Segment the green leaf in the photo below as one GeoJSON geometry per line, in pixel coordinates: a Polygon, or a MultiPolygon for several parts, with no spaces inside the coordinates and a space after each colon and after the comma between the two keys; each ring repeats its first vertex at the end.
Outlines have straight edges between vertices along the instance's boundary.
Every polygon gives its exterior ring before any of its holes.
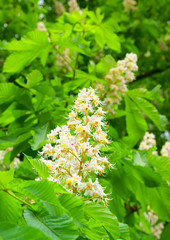
{"type": "Polygon", "coordinates": [[[153,104],[152,104],[143,98],[140,97],[134,94],[131,94],[131,91],[130,91],[127,93],[129,97],[133,99],[133,100],[141,110],[145,113],[147,117],[151,119],[156,126],[157,126],[159,130],[165,130],[165,123],[161,122],[160,116],[158,111],[153,104]]]}
{"type": "Polygon", "coordinates": [[[137,170],[138,177],[143,181],[146,186],[151,188],[160,186],[162,182],[162,179],[152,168],[148,167],[135,166],[135,170],[137,170]]]}
{"type": "Polygon", "coordinates": [[[161,156],[150,155],[148,158],[149,160],[149,164],[153,166],[157,171],[165,180],[170,182],[170,158],[161,156]]]}
{"type": "Polygon", "coordinates": [[[0,83],[0,103],[4,103],[10,101],[18,95],[22,93],[21,92],[22,90],[17,86],[12,83],[0,83]]]}
{"type": "Polygon", "coordinates": [[[105,57],[101,59],[101,61],[97,64],[95,69],[96,73],[101,75],[103,76],[107,73],[108,73],[110,69],[115,67],[116,65],[116,63],[114,59],[111,55],[106,55],[105,57]]]}
{"type": "Polygon", "coordinates": [[[58,199],[55,193],[55,188],[53,183],[47,180],[44,180],[40,181],[32,181],[25,184],[24,188],[40,199],[49,203],[58,204],[56,203],[60,204],[59,203],[58,199]]]}
{"type": "Polygon", "coordinates": [[[160,240],[169,240],[170,232],[170,223],[168,223],[163,230],[161,235],[160,240]]]}
{"type": "Polygon", "coordinates": [[[142,166],[142,167],[147,165],[147,158],[146,157],[147,153],[144,151],[134,151],[133,154],[133,164],[136,166],[142,166]]]}
{"type": "Polygon", "coordinates": [[[55,203],[56,204],[45,202],[43,202],[43,204],[45,207],[47,211],[51,217],[57,217],[57,218],[61,216],[66,213],[67,215],[68,213],[69,212],[65,209],[64,208],[60,203],[58,199],[57,200],[55,203]]]}
{"type": "MultiPolygon", "coordinates": [[[[78,34],[75,38],[70,41],[69,39],[64,40],[64,48],[69,48],[69,49],[77,52],[90,57],[92,55],[91,50],[89,47],[89,42],[88,42],[85,40],[79,35],[78,34]]],[[[61,38],[61,45],[63,44],[63,40],[61,38]]]]}
{"type": "Polygon", "coordinates": [[[98,27],[95,32],[95,40],[96,42],[100,47],[101,48],[103,49],[105,45],[106,41],[105,39],[105,35],[103,34],[103,30],[102,29],[98,27]]]}
{"type": "Polygon", "coordinates": [[[3,128],[4,127],[10,124],[17,119],[26,114],[26,110],[11,109],[7,109],[6,112],[5,110],[1,116],[0,120],[0,124],[3,128]]]}
{"type": "Polygon", "coordinates": [[[104,146],[103,151],[113,152],[113,153],[112,157],[114,161],[115,161],[122,158],[126,156],[130,153],[130,148],[128,148],[128,146],[124,143],[123,142],[119,142],[113,141],[107,148],[105,147],[104,146]]]}
{"type": "Polygon", "coordinates": [[[28,240],[32,239],[37,240],[49,240],[52,238],[49,238],[39,230],[35,228],[28,226],[16,226],[13,224],[12,224],[5,222],[1,222],[0,225],[0,237],[2,237],[2,240],[28,240]]]}
{"type": "Polygon", "coordinates": [[[17,223],[17,222],[19,218],[22,215],[20,202],[6,192],[4,191],[0,191],[0,221],[4,221],[13,223],[17,223]]]}
{"type": "Polygon", "coordinates": [[[167,209],[170,209],[170,188],[168,184],[166,183],[165,183],[160,186],[156,188],[147,188],[147,191],[146,195],[149,201],[149,204],[151,208],[158,216],[161,220],[170,222],[170,211],[167,209]]]}
{"type": "Polygon", "coordinates": [[[33,167],[34,167],[41,177],[46,179],[49,175],[49,170],[48,168],[44,163],[37,159],[33,159],[25,154],[24,154],[33,167]]]}
{"type": "Polygon", "coordinates": [[[36,52],[32,52],[28,51],[30,52],[21,52],[13,53],[10,55],[9,55],[4,64],[3,72],[13,73],[17,73],[21,71],[24,67],[32,62],[38,55],[36,52]],[[18,62],[17,63],[17,64],[14,63],[18,62]]]}
{"type": "Polygon", "coordinates": [[[62,216],[58,218],[47,215],[43,216],[39,217],[41,216],[36,215],[28,210],[25,210],[24,213],[24,217],[26,221],[29,226],[33,226],[38,229],[40,230],[47,236],[54,240],[73,240],[77,238],[78,236],[77,228],[75,224],[73,222],[71,218],[70,218],[66,215],[62,215],[62,216]]]}
{"type": "Polygon", "coordinates": [[[92,218],[98,222],[100,222],[104,229],[108,231],[110,235],[114,238],[118,238],[119,236],[119,227],[117,219],[109,210],[109,209],[105,207],[105,208],[100,205],[96,203],[90,203],[85,206],[85,212],[88,216],[92,218]]]}
{"type": "Polygon", "coordinates": [[[108,25],[110,24],[105,23],[103,24],[101,24],[97,29],[96,27],[95,36],[95,40],[100,47],[103,48],[106,43],[110,49],[111,47],[111,49],[116,51],[120,51],[120,44],[118,36],[114,33],[113,32],[111,26],[108,25]]]}
{"type": "Polygon", "coordinates": [[[130,240],[131,238],[130,239],[130,234],[128,225],[123,223],[119,223],[120,233],[120,237],[121,239],[130,240]]]}
{"type": "Polygon", "coordinates": [[[88,66],[88,70],[89,74],[92,74],[94,72],[95,68],[95,62],[91,60],[90,59],[88,66]]]}
{"type": "Polygon", "coordinates": [[[51,85],[50,87],[50,83],[46,81],[47,82],[42,82],[42,83],[38,85],[34,85],[34,86],[33,88],[44,95],[48,95],[49,97],[54,98],[55,96],[55,91],[51,85]]]}
{"type": "Polygon", "coordinates": [[[44,31],[32,31],[27,34],[26,39],[23,39],[19,41],[13,41],[6,46],[5,49],[12,51],[14,51],[6,60],[4,64],[4,68],[3,71],[6,72],[14,73],[19,72],[27,65],[31,63],[35,58],[39,57],[41,61],[42,64],[45,65],[46,60],[48,53],[50,45],[47,33],[44,31]]]}
{"type": "Polygon", "coordinates": [[[36,70],[34,70],[29,74],[27,76],[27,87],[30,88],[31,88],[39,83],[43,80],[43,77],[40,71],[36,70]]]}
{"type": "Polygon", "coordinates": [[[33,139],[31,139],[30,144],[31,142],[31,146],[33,150],[36,150],[40,148],[42,144],[40,144],[45,142],[43,141],[45,141],[47,137],[47,133],[49,125],[49,123],[46,123],[46,124],[42,126],[37,128],[36,130],[35,128],[35,133],[33,139]]]}
{"type": "MultiPolygon", "coordinates": [[[[108,235],[110,236],[106,229],[105,230],[101,223],[97,221],[94,219],[90,218],[88,226],[88,228],[84,226],[83,228],[80,228],[82,233],[85,233],[87,235],[88,239],[94,240],[103,239],[105,238],[108,239],[108,235]]],[[[112,237],[110,238],[111,240],[112,238],[112,237]]]]}
{"type": "Polygon", "coordinates": [[[101,239],[101,238],[103,234],[99,233],[101,232],[96,230],[102,229],[98,227],[99,228],[94,229],[93,227],[92,229],[86,228],[80,228],[82,233],[86,234],[88,238],[88,239],[93,240],[97,240],[101,239]]]}
{"type": "Polygon", "coordinates": [[[73,195],[71,194],[63,194],[59,196],[59,200],[63,207],[68,210],[71,214],[72,217],[76,220],[80,222],[84,222],[85,221],[83,209],[84,209],[84,205],[83,201],[82,201],[73,195]]]}
{"type": "Polygon", "coordinates": [[[129,137],[129,139],[124,138],[124,141],[128,142],[131,146],[134,146],[138,141],[138,140],[142,138],[147,129],[147,125],[143,116],[134,102],[126,95],[125,97],[126,109],[126,126],[129,137]]]}
{"type": "Polygon", "coordinates": [[[11,167],[9,171],[0,171],[0,183],[3,187],[7,187],[8,183],[9,183],[13,180],[14,176],[14,169],[11,165],[11,167]]]}

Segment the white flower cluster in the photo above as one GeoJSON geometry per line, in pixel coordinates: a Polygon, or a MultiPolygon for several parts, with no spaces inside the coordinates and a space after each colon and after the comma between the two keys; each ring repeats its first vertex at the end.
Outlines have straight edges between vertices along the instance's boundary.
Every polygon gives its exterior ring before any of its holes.
{"type": "Polygon", "coordinates": [[[168,46],[164,40],[165,39],[160,38],[159,40],[158,38],[158,44],[161,51],[168,51],[169,47],[168,46]]]}
{"type": "Polygon", "coordinates": [[[150,224],[151,229],[151,233],[155,238],[159,240],[160,238],[160,236],[164,227],[164,222],[158,223],[157,225],[158,217],[152,210],[149,210],[148,213],[144,213],[145,217],[150,224]]]}
{"type": "Polygon", "coordinates": [[[76,0],[69,0],[68,4],[69,6],[69,13],[71,13],[77,10],[78,11],[79,11],[81,15],[82,13],[82,12],[76,0]]]}
{"type": "MultiPolygon", "coordinates": [[[[10,147],[6,149],[7,150],[0,151],[0,164],[2,167],[3,168],[9,168],[9,165],[8,164],[4,164],[4,159],[6,154],[14,149],[12,148],[14,147],[10,147]]],[[[13,164],[14,168],[18,168],[18,167],[20,163],[20,159],[17,157],[15,157],[13,161],[11,163],[12,166],[13,164]]]]}
{"type": "Polygon", "coordinates": [[[43,31],[47,32],[47,30],[45,24],[42,22],[38,22],[37,25],[37,30],[39,31],[43,31]]]}
{"type": "Polygon", "coordinates": [[[101,99],[103,99],[106,93],[106,91],[104,85],[100,82],[94,82],[93,86],[97,91],[101,99]]]}
{"type": "MultiPolygon", "coordinates": [[[[64,72],[65,73],[66,73],[72,70],[71,65],[71,59],[69,55],[69,49],[65,49],[60,56],[60,54],[57,54],[56,57],[56,64],[59,69],[60,70],[64,72]]],[[[56,48],[58,47],[57,45],[56,48]]]]}
{"type": "Polygon", "coordinates": [[[94,201],[100,201],[107,202],[107,196],[104,191],[104,188],[99,184],[98,179],[95,174],[101,175],[111,165],[106,156],[102,156],[100,149],[103,145],[108,144],[107,134],[103,131],[104,123],[104,113],[101,107],[100,108],[101,103],[93,88],[86,89],[84,88],[79,94],[72,111],[69,114],[67,124],[61,127],[57,126],[48,136],[49,143],[43,147],[41,161],[45,163],[50,170],[50,176],[48,180],[56,182],[60,184],[68,191],[74,194],[83,196],[94,201]]]}
{"type": "Polygon", "coordinates": [[[137,10],[136,3],[136,1],[134,0],[125,0],[123,1],[123,5],[126,13],[127,12],[128,12],[137,10]]]}
{"type": "MultiPolygon", "coordinates": [[[[143,139],[140,144],[139,146],[139,150],[148,150],[154,146],[156,146],[156,144],[155,135],[152,133],[146,132],[143,139]]],[[[155,151],[152,153],[155,155],[157,155],[157,152],[155,151]]]]}
{"type": "Polygon", "coordinates": [[[107,97],[105,99],[105,103],[110,109],[113,105],[115,106],[119,104],[123,96],[127,90],[126,82],[132,82],[135,78],[134,72],[138,70],[138,67],[136,63],[137,61],[137,55],[133,53],[128,53],[130,54],[126,54],[126,56],[124,60],[120,60],[117,62],[117,66],[114,68],[110,69],[109,73],[105,76],[105,79],[107,82],[109,89],[107,93],[107,97]]]}
{"type": "Polygon", "coordinates": [[[45,31],[47,33],[48,37],[48,41],[51,42],[51,40],[49,36],[49,34],[45,25],[43,22],[38,22],[37,25],[37,30],[40,31],[45,31]]]}
{"type": "Polygon", "coordinates": [[[58,1],[55,1],[55,9],[58,17],[62,16],[65,11],[65,9],[62,3],[58,1]]]}
{"type": "Polygon", "coordinates": [[[163,146],[161,150],[161,155],[163,156],[170,157],[170,142],[167,141],[163,146]]]}
{"type": "MultiPolygon", "coordinates": [[[[154,146],[156,146],[156,142],[155,135],[152,133],[146,132],[143,139],[140,144],[139,146],[139,150],[148,150],[154,146]]],[[[160,153],[161,153],[162,156],[170,157],[170,142],[167,141],[163,146],[160,153]]],[[[158,155],[157,151],[155,151],[151,154],[158,155]]]]}

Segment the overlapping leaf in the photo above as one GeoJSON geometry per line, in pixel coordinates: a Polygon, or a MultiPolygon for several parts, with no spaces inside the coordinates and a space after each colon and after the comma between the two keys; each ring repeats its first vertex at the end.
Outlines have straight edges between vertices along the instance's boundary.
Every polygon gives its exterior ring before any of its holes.
{"type": "Polygon", "coordinates": [[[46,32],[42,31],[32,31],[27,34],[26,39],[23,39],[19,41],[15,40],[8,44],[5,48],[6,49],[13,52],[6,60],[4,64],[4,68],[3,71],[6,72],[14,73],[19,72],[27,65],[31,63],[35,58],[39,57],[41,61],[42,64],[45,65],[46,60],[48,53],[50,45],[49,41],[48,40],[48,36],[46,32]]]}

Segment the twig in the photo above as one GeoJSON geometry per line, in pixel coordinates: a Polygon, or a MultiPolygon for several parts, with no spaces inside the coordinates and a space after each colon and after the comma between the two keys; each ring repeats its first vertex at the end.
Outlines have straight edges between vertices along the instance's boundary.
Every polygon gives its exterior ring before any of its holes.
{"type": "Polygon", "coordinates": [[[149,77],[155,74],[161,73],[169,69],[170,68],[170,64],[169,66],[166,67],[168,68],[162,69],[155,69],[151,71],[140,75],[136,77],[136,80],[132,82],[128,82],[131,83],[138,81],[147,77],[149,77]]]}

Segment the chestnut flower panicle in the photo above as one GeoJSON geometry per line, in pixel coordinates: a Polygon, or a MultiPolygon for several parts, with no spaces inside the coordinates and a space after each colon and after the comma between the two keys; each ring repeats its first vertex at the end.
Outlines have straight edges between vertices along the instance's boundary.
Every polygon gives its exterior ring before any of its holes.
{"type": "Polygon", "coordinates": [[[102,146],[109,143],[107,136],[103,129],[105,125],[104,120],[104,113],[101,107],[101,103],[93,88],[86,89],[80,90],[80,92],[71,112],[69,113],[68,118],[67,125],[62,126],[58,126],[47,135],[49,143],[44,146],[41,155],[41,161],[45,163],[50,170],[50,175],[48,180],[59,183],[68,191],[78,196],[83,196],[98,202],[99,201],[107,202],[107,195],[104,191],[104,189],[100,184],[95,174],[102,175],[105,171],[105,169],[112,166],[106,156],[101,155],[100,149],[102,146]]]}
{"type": "Polygon", "coordinates": [[[126,91],[128,90],[127,88],[127,84],[128,82],[132,82],[135,78],[134,71],[135,73],[138,69],[138,67],[136,63],[137,61],[137,55],[133,53],[127,53],[125,59],[121,60],[118,61],[116,66],[115,68],[111,68],[107,75],[105,75],[105,79],[109,88],[108,93],[107,91],[107,96],[104,101],[107,109],[109,112],[113,112],[114,114],[114,108],[112,108],[112,106],[114,107],[119,105],[121,101],[123,96],[124,96],[126,91]]]}
{"type": "Polygon", "coordinates": [[[123,0],[123,4],[125,12],[128,12],[137,10],[137,5],[136,7],[137,2],[134,0],[123,0]]]}
{"type": "Polygon", "coordinates": [[[167,143],[166,141],[161,150],[161,155],[163,156],[170,157],[170,142],[167,141],[167,143]]]}
{"type": "Polygon", "coordinates": [[[82,11],[79,6],[77,2],[77,0],[70,0],[68,1],[69,9],[69,13],[73,13],[75,11],[79,11],[81,15],[82,13],[82,11]]]}
{"type": "Polygon", "coordinates": [[[55,6],[55,9],[58,17],[62,16],[65,11],[66,11],[62,3],[58,1],[56,1],[54,2],[55,6]]]}
{"type": "MultiPolygon", "coordinates": [[[[139,150],[146,150],[146,151],[155,146],[156,146],[156,142],[155,135],[152,133],[146,132],[143,139],[140,144],[139,146],[139,150]]],[[[153,151],[152,155],[153,154],[154,155],[158,155],[157,151],[153,151]]]]}

